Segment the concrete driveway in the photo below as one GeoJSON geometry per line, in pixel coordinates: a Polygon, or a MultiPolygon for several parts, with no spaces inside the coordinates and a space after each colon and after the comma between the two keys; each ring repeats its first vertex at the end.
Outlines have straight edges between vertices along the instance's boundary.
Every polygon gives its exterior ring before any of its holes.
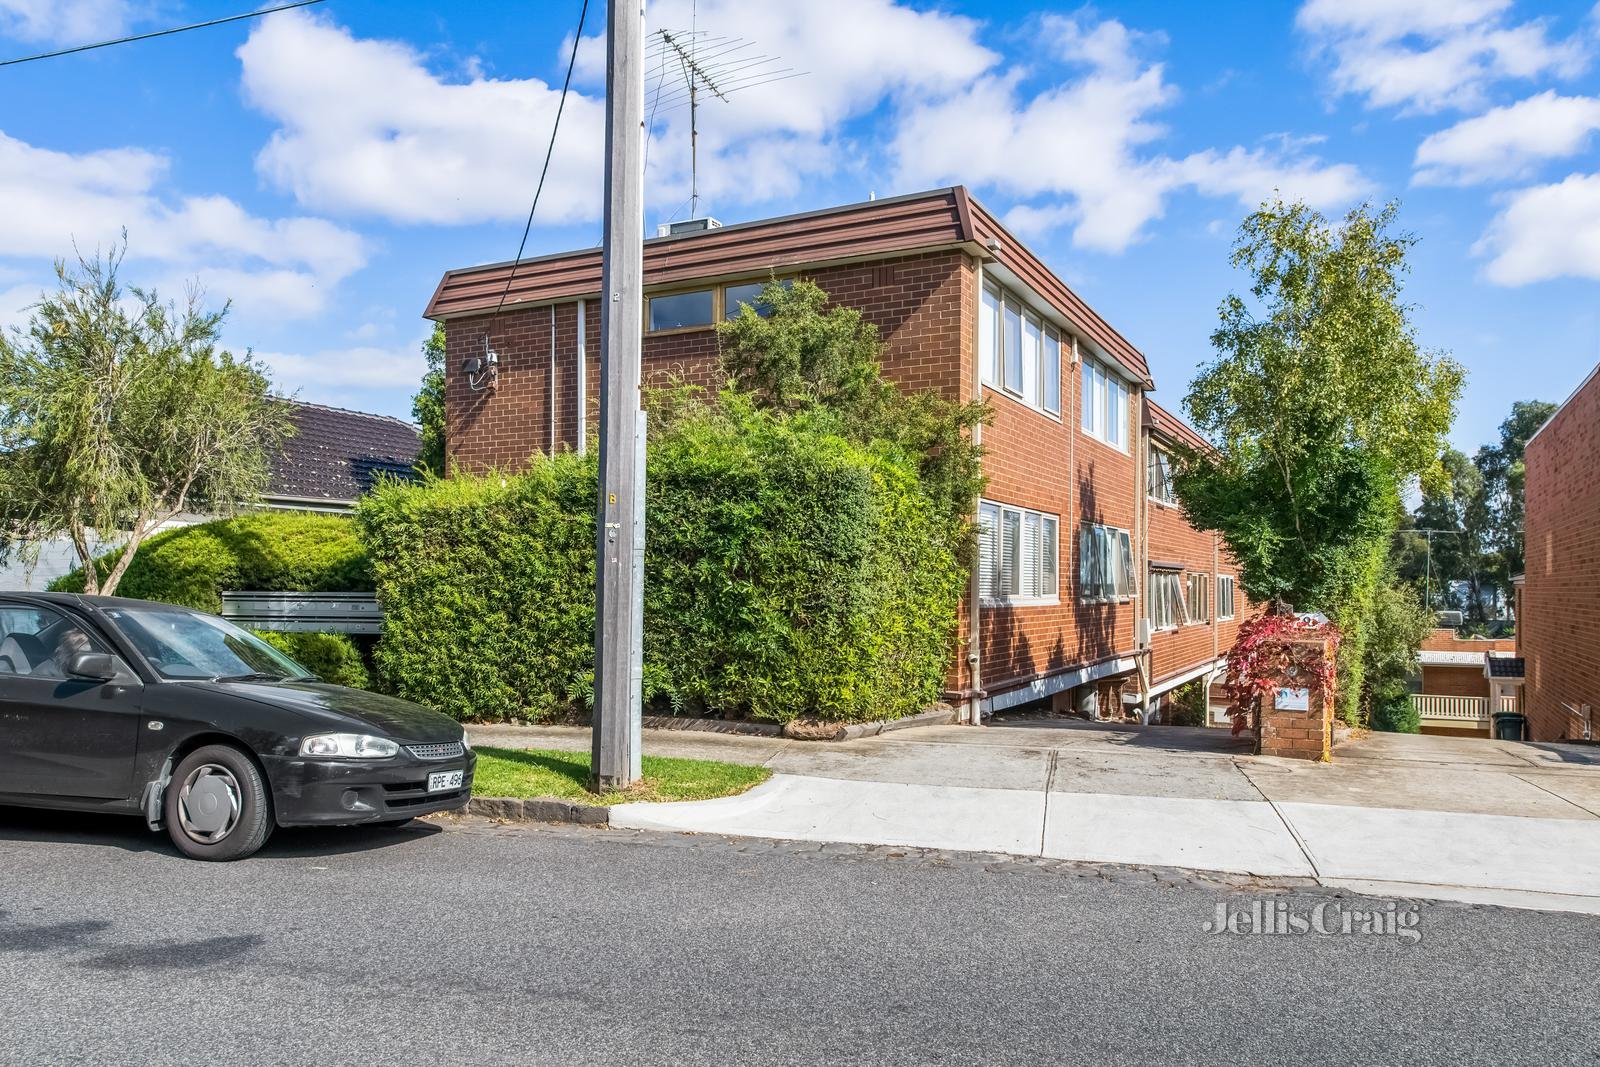
{"type": "MultiPolygon", "coordinates": [[[[783,774],[870,782],[1164,798],[1296,802],[1426,811],[1587,820],[1600,820],[1600,746],[1533,744],[1419,735],[1371,734],[1339,744],[1331,765],[1250,755],[1248,743],[1217,729],[1166,727],[1136,728],[1034,718],[985,727],[945,726],[910,729],[850,742],[822,743],[685,731],[645,730],[646,753],[761,765],[783,774]]],[[[472,727],[475,744],[581,750],[589,748],[590,732],[580,727],[472,727]]]]}
{"type": "MultiPolygon", "coordinates": [[[[1223,731],[1166,727],[1122,728],[1059,720],[1025,720],[978,729],[958,726],[919,728],[846,743],[825,744],[671,731],[646,731],[645,752],[765,765],[778,773],[769,783],[738,798],[689,804],[635,804],[612,809],[612,825],[761,837],[954,849],[1300,878],[1365,891],[1600,913],[1600,749],[1419,736],[1371,735],[1342,743],[1330,765],[1255,756],[1223,731]]],[[[586,729],[493,727],[472,730],[476,744],[580,749],[590,743],[586,729]]]]}

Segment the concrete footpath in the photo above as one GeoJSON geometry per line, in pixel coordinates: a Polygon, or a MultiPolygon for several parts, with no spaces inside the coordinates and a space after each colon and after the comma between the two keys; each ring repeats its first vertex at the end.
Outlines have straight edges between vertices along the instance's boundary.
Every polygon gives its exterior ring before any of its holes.
{"type": "MultiPolygon", "coordinates": [[[[671,731],[647,731],[645,752],[764,765],[777,772],[770,781],[743,796],[699,803],[621,805],[610,812],[613,827],[962,850],[1218,871],[1307,880],[1368,893],[1457,900],[1600,914],[1600,747],[1533,745],[1455,738],[1373,735],[1342,744],[1330,766],[1253,756],[1221,731],[1175,728],[1124,729],[1057,720],[1026,720],[987,728],[933,727],[834,745],[671,731]]],[[[548,748],[587,748],[589,732],[576,728],[473,728],[475,744],[548,748]]]]}

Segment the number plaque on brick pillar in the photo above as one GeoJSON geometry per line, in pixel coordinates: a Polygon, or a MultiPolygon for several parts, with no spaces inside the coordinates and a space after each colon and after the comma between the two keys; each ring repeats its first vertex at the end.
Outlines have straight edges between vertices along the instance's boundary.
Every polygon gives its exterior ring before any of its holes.
{"type": "Polygon", "coordinates": [[[1333,675],[1329,667],[1335,652],[1334,644],[1325,637],[1309,637],[1289,642],[1286,662],[1271,680],[1273,684],[1259,698],[1259,751],[1265,755],[1324,761],[1330,760],[1334,703],[1332,686],[1324,682],[1333,675]]]}

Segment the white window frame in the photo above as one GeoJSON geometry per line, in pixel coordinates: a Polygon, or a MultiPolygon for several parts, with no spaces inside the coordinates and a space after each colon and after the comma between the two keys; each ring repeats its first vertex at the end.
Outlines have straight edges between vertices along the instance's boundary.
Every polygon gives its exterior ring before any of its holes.
{"type": "Polygon", "coordinates": [[[1217,621],[1231,620],[1236,617],[1237,606],[1236,601],[1237,591],[1236,578],[1231,575],[1218,575],[1216,579],[1217,589],[1217,621]],[[1226,614],[1222,609],[1225,601],[1227,606],[1226,614]]]}
{"type": "Polygon", "coordinates": [[[1153,443],[1148,446],[1147,467],[1147,494],[1151,500],[1166,506],[1177,506],[1178,502],[1172,481],[1171,454],[1153,443]]]}
{"type": "Polygon", "coordinates": [[[1084,433],[1120,451],[1128,452],[1129,422],[1128,412],[1132,391],[1126,381],[1113,368],[1090,356],[1083,356],[1081,377],[1083,387],[1080,401],[1080,426],[1084,433]]]}
{"type": "Polygon", "coordinates": [[[1064,351],[1071,352],[1070,341],[1046,315],[1015,292],[993,281],[985,281],[980,294],[978,359],[982,384],[1056,420],[1061,418],[1061,362],[1064,351]],[[1012,337],[1012,323],[1017,329],[1012,337]]]}
{"type": "Polygon", "coordinates": [[[1078,600],[1088,602],[1124,602],[1136,595],[1137,591],[1133,566],[1131,532],[1125,529],[1100,524],[1086,523],[1079,527],[1078,565],[1078,600]]]}
{"type": "Polygon", "coordinates": [[[1153,629],[1162,632],[1175,630],[1188,623],[1190,619],[1185,594],[1184,574],[1178,570],[1152,567],[1148,577],[1147,601],[1149,606],[1148,615],[1153,629]]]}
{"type": "Polygon", "coordinates": [[[1210,573],[1191,571],[1185,575],[1186,598],[1189,608],[1189,621],[1193,623],[1209,623],[1211,614],[1210,605],[1210,573]]]}
{"type": "Polygon", "coordinates": [[[980,502],[979,520],[980,558],[980,588],[983,602],[993,604],[1054,604],[1059,602],[1060,523],[1057,515],[987,500],[980,502]]]}

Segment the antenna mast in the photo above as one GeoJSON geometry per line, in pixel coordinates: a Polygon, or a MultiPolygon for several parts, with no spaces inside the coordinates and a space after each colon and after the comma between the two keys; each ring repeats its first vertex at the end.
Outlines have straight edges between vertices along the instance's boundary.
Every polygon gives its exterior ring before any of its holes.
{"type": "Polygon", "coordinates": [[[653,64],[646,77],[656,80],[649,114],[669,113],[687,105],[689,112],[691,155],[691,217],[699,216],[698,169],[698,111],[703,93],[725,102],[738,91],[804,75],[788,67],[778,68],[776,57],[748,54],[753,42],[697,30],[675,31],[663,29],[655,31],[649,57],[653,64]],[[665,84],[669,72],[677,75],[672,84],[665,84]]]}

